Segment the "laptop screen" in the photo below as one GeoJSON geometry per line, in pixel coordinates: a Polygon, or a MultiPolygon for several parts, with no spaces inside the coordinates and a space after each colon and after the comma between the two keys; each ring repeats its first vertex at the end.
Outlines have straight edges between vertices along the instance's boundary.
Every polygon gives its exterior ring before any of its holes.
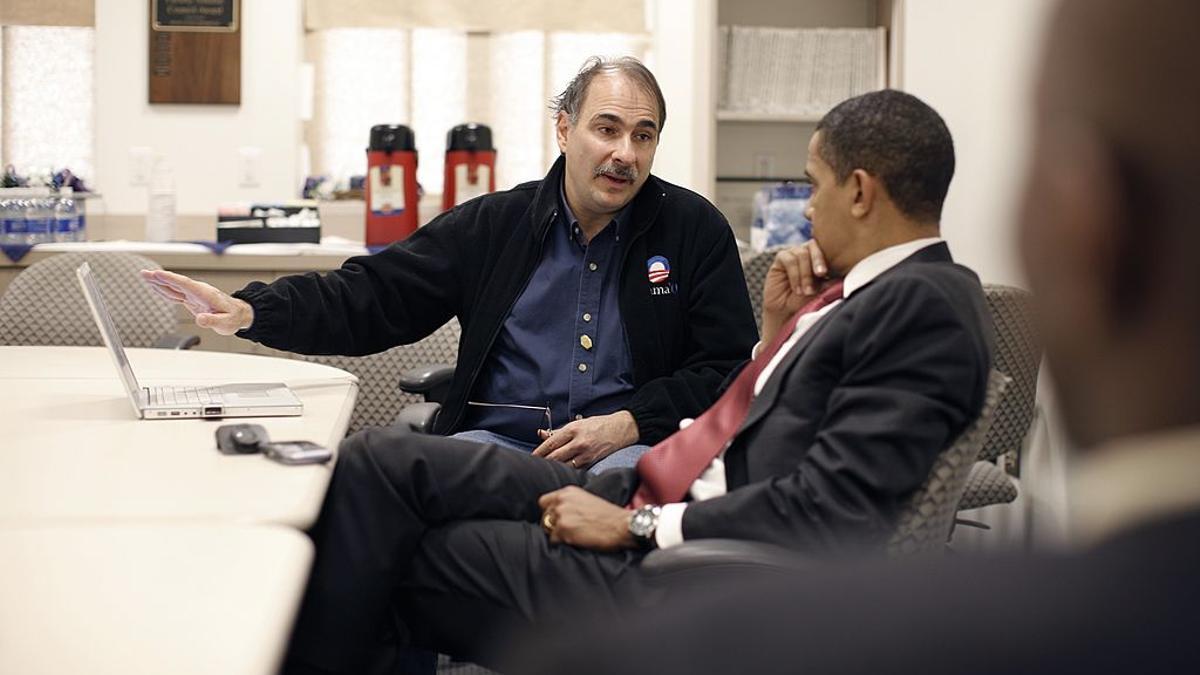
{"type": "Polygon", "coordinates": [[[105,303],[88,263],[84,262],[77,268],[76,272],[95,322],[121,376],[135,410],[141,416],[141,389],[133,373],[118,332],[105,303]]]}

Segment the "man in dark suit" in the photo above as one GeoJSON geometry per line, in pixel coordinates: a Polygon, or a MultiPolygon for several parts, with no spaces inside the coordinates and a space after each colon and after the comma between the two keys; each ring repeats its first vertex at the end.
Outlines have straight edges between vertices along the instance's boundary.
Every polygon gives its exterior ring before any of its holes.
{"type": "Polygon", "coordinates": [[[355,671],[393,609],[405,643],[494,664],[497,642],[509,630],[552,625],[584,602],[613,610],[652,602],[638,564],[649,548],[673,546],[686,539],[721,537],[764,541],[811,553],[874,550],[887,540],[903,502],[923,483],[938,453],[968,426],[981,408],[990,366],[990,326],[979,280],[954,262],[938,235],[941,207],[954,171],[951,135],[936,112],[911,95],[887,90],[849,100],[828,113],[811,142],[807,171],[815,189],[808,208],[816,242],[778,256],[764,285],[764,341],[712,409],[644,455],[637,468],[593,476],[558,463],[446,439],[373,429],[345,441],[323,511],[312,533],[317,549],[315,566],[290,649],[288,666],[293,672],[355,671]]]}
{"type": "Polygon", "coordinates": [[[533,649],[544,661],[521,672],[554,673],[841,673],[1200,673],[1200,371],[1200,205],[1195,179],[1200,161],[1200,82],[1196,46],[1200,36],[1200,3],[1174,0],[1067,0],[1054,17],[1037,91],[1033,154],[1020,224],[1022,258],[1038,302],[1048,359],[1068,431],[1080,449],[1069,488],[1071,551],[1026,557],[808,571],[790,578],[743,585],[729,579],[656,610],[593,623],[575,623],[564,633],[540,636],[533,649]]]}

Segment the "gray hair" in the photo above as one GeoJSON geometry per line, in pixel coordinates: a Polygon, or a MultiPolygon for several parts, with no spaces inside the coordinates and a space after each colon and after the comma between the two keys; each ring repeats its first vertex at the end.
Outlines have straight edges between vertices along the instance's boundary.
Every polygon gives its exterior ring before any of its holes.
{"type": "Polygon", "coordinates": [[[658,128],[660,132],[665,124],[666,114],[665,99],[654,75],[639,59],[630,56],[614,57],[591,56],[584,64],[580,71],[560,94],[551,100],[550,108],[556,119],[560,113],[566,113],[572,126],[578,122],[578,116],[592,80],[599,74],[620,74],[627,77],[647,92],[652,94],[657,101],[659,113],[658,128]]]}

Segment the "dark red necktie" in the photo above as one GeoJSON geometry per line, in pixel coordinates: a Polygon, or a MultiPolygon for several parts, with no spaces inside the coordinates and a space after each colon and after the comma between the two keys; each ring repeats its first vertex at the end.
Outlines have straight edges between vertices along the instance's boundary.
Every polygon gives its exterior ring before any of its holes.
{"type": "Polygon", "coordinates": [[[839,279],[803,306],[776,335],[771,343],[750,363],[746,365],[738,376],[717,402],[686,428],[672,434],[643,455],[637,463],[640,485],[628,506],[633,509],[648,504],[664,504],[682,501],[693,483],[732,440],[746,417],[752,401],[755,384],[762,371],[793,333],[801,317],[816,311],[841,298],[843,284],[839,279]]]}

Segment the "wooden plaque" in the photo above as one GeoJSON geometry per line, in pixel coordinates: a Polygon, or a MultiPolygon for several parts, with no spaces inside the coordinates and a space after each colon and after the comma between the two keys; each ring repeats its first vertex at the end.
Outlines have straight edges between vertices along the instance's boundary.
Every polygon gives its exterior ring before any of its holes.
{"type": "Polygon", "coordinates": [[[240,61],[241,49],[240,0],[150,0],[149,53],[149,103],[181,103],[240,104],[240,61]]]}

